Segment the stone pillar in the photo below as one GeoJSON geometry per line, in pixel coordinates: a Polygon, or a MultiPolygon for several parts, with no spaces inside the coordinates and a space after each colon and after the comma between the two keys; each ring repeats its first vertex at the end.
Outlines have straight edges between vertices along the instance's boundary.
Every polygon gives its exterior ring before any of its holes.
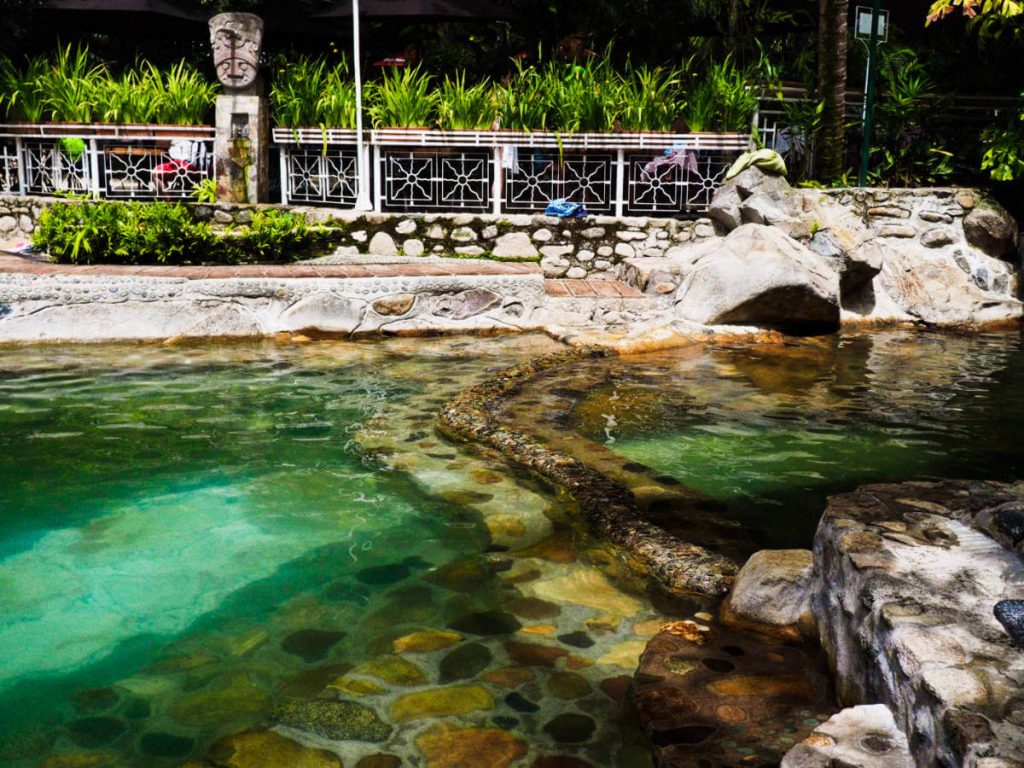
{"type": "Polygon", "coordinates": [[[225,202],[240,203],[267,202],[269,182],[269,148],[270,140],[269,111],[266,99],[260,96],[227,94],[218,97],[216,105],[216,134],[214,152],[218,199],[225,202]]]}
{"type": "Polygon", "coordinates": [[[216,103],[216,132],[214,155],[219,201],[238,203],[266,202],[268,197],[270,127],[268,102],[262,95],[262,84],[258,76],[264,22],[256,15],[244,13],[222,13],[210,19],[211,43],[217,76],[226,91],[216,103]]]}

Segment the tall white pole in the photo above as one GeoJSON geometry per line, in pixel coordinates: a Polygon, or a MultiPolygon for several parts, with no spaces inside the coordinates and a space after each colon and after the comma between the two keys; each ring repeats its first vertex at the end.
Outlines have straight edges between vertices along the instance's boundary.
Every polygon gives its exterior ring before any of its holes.
{"type": "Polygon", "coordinates": [[[370,199],[368,177],[364,152],[363,123],[363,114],[360,29],[359,0],[352,0],[354,74],[355,80],[357,157],[357,198],[355,208],[359,210],[368,211],[373,207],[370,199]]]}

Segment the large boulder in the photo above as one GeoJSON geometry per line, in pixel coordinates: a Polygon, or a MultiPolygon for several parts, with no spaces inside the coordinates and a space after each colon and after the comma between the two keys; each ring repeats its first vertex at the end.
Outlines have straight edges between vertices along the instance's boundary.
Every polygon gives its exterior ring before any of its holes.
{"type": "Polygon", "coordinates": [[[769,225],[779,227],[794,237],[803,238],[809,237],[813,221],[813,213],[804,209],[804,198],[801,192],[793,189],[784,177],[767,172],[755,166],[745,170],[732,179],[722,184],[716,192],[709,207],[709,216],[718,222],[727,232],[749,223],[769,225]]]}
{"type": "Polygon", "coordinates": [[[911,756],[906,735],[898,729],[891,712],[885,705],[864,705],[843,710],[816,728],[811,735],[788,752],[783,759],[780,768],[885,768],[916,768],[911,756]]]}
{"type": "Polygon", "coordinates": [[[988,255],[999,258],[1012,255],[1018,246],[1019,229],[1016,221],[1004,208],[990,198],[982,197],[964,219],[963,223],[965,235],[969,244],[988,255]]]}
{"type": "MultiPolygon", "coordinates": [[[[985,283],[957,263],[955,254],[938,253],[919,245],[899,247],[876,244],[870,244],[884,254],[882,271],[872,286],[876,300],[882,298],[910,318],[935,326],[973,326],[1019,320],[1022,315],[1022,303],[1007,293],[998,293],[982,287],[985,283]]],[[[992,269],[1005,269],[1004,265],[997,262],[990,265],[992,269]]],[[[996,261],[976,253],[981,260],[996,261]]]]}
{"type": "Polygon", "coordinates": [[[676,250],[671,254],[685,276],[675,296],[677,315],[683,319],[707,325],[736,324],[788,329],[799,328],[829,328],[837,326],[839,321],[839,276],[818,256],[777,228],[747,223],[731,232],[727,237],[676,250]]]}
{"type": "Polygon", "coordinates": [[[810,609],[810,589],[814,554],[808,550],[764,550],[754,554],[741,569],[731,592],[722,605],[720,617],[724,624],[753,630],[785,639],[800,640],[803,635],[811,635],[814,627],[810,609]]]}

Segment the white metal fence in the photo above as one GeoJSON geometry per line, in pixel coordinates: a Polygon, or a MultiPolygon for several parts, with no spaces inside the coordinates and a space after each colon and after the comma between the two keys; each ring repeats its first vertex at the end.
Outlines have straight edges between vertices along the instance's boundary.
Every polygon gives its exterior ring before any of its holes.
{"type": "Polygon", "coordinates": [[[174,126],[124,126],[45,124],[35,125],[0,125],[0,191],[9,194],[48,195],[69,193],[124,200],[188,199],[203,180],[214,178],[213,146],[214,129],[210,127],[174,126]]]}
{"type": "MultiPolygon", "coordinates": [[[[371,173],[375,211],[415,212],[542,213],[550,201],[560,198],[585,205],[590,212],[614,215],[677,215],[705,210],[730,163],[751,146],[750,135],[737,133],[693,134],[640,133],[563,135],[545,132],[488,131],[389,130],[370,131],[364,150],[371,173]]],[[[356,135],[354,131],[309,129],[276,129],[273,137],[280,151],[281,200],[284,204],[313,203],[351,207],[356,199],[356,135]]]]}

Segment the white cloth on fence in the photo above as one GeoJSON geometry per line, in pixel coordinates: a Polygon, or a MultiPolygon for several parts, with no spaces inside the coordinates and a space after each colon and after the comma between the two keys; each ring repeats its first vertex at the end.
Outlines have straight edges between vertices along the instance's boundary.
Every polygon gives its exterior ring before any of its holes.
{"type": "Polygon", "coordinates": [[[503,145],[501,148],[501,162],[502,168],[515,174],[519,174],[521,171],[519,161],[518,145],[503,145]]]}

